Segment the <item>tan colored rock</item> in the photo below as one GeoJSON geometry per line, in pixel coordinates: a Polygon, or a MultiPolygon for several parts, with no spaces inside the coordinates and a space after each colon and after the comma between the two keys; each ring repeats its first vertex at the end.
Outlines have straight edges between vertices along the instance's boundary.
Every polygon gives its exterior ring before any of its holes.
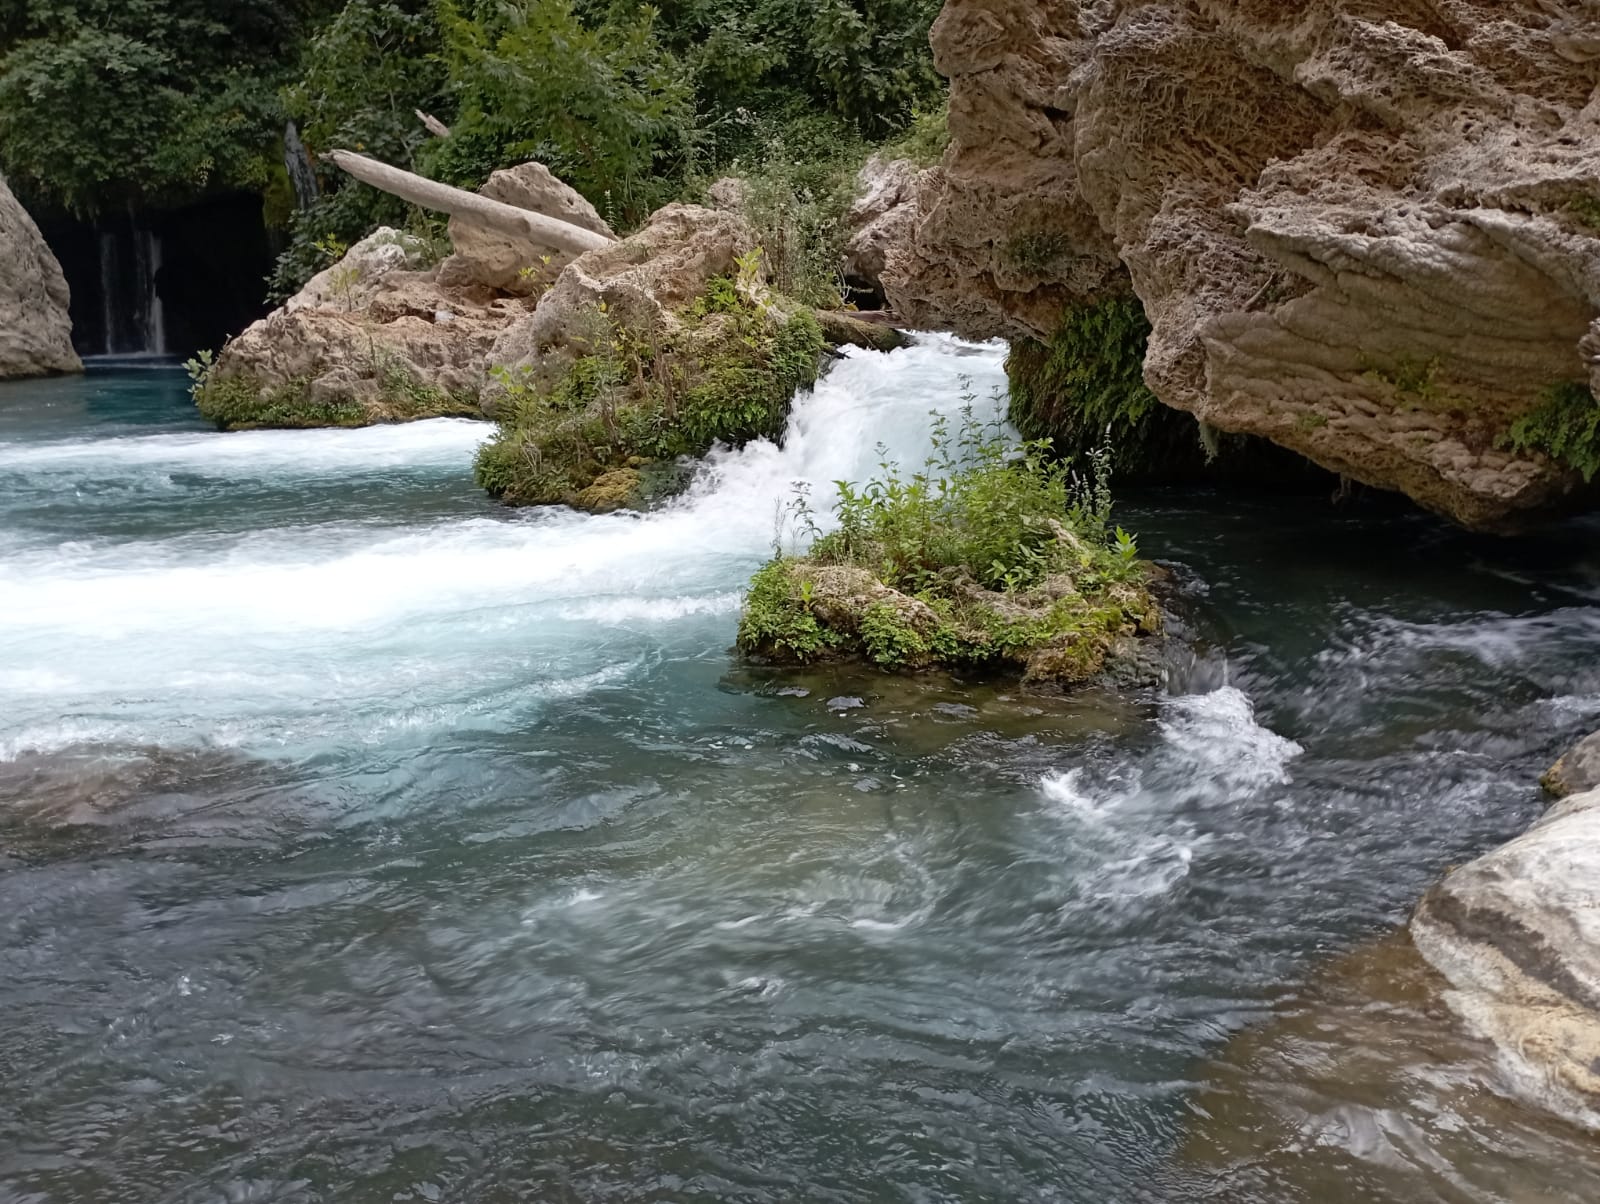
{"type": "MultiPolygon", "coordinates": [[[[452,214],[448,228],[454,252],[440,267],[440,282],[447,287],[483,285],[514,294],[536,295],[544,290],[577,254],[570,248],[529,235],[483,226],[468,215],[452,214]]],[[[616,236],[591,203],[538,162],[531,162],[493,173],[478,193],[486,198],[552,218],[614,240],[616,236]]]]}
{"type": "Polygon", "coordinates": [[[843,271],[848,280],[863,282],[877,290],[891,249],[914,238],[918,214],[916,201],[920,169],[910,160],[886,160],[875,154],[862,168],[858,176],[859,195],[847,213],[845,222],[850,234],[846,244],[843,271]]]}
{"type": "MultiPolygon", "coordinates": [[[[426,267],[418,243],[386,227],[353,246],[341,262],[318,275],[282,307],[248,328],[223,349],[206,387],[213,390],[234,381],[240,396],[246,388],[268,401],[278,398],[302,399],[317,407],[358,406],[368,422],[472,411],[483,384],[484,359],[498,334],[525,312],[526,302],[498,297],[487,289],[451,289],[438,284],[436,268],[426,267]]],[[[255,420],[246,406],[227,425],[250,425],[255,420]]]]}
{"type": "Polygon", "coordinates": [[[1589,1128],[1600,1128],[1600,789],[1559,802],[1523,836],[1450,873],[1424,897],[1411,922],[1412,937],[1425,958],[1450,981],[1447,1003],[1477,1032],[1495,1043],[1503,1070],[1524,1096],[1589,1128]]]}
{"type": "Polygon", "coordinates": [[[1541,783],[1547,791],[1560,798],[1600,788],[1600,733],[1595,733],[1581,741],[1558,760],[1541,778],[1541,783]]]}
{"type": "Polygon", "coordinates": [[[974,336],[1049,337],[1066,306],[1132,287],[1153,323],[1145,377],[1161,400],[1224,432],[1260,435],[1365,484],[1399,491],[1472,527],[1496,528],[1586,503],[1577,475],[1537,453],[1505,450],[1507,429],[1558,383],[1600,380],[1600,105],[1592,103],[1594,15],[1576,4],[1319,0],[1297,5],[1231,0],[1155,3],[1132,0],[949,0],[932,32],[937,64],[951,80],[951,146],[941,167],[920,179],[914,235],[891,247],[883,279],[891,303],[910,323],[974,336]]]}
{"type": "Polygon", "coordinates": [[[80,372],[83,366],[72,346],[68,286],[59,264],[45,242],[36,224],[0,177],[0,379],[80,372]]]}
{"type": "Polygon", "coordinates": [[[679,313],[701,297],[712,277],[736,275],[736,259],[756,248],[756,237],[746,222],[734,213],[674,203],[656,212],[639,231],[615,244],[585,253],[570,264],[530,314],[526,313],[495,339],[488,363],[547,382],[559,378],[575,358],[591,353],[602,330],[613,324],[642,339],[668,335],[683,323],[679,313]],[[595,321],[602,308],[608,322],[595,321]]]}

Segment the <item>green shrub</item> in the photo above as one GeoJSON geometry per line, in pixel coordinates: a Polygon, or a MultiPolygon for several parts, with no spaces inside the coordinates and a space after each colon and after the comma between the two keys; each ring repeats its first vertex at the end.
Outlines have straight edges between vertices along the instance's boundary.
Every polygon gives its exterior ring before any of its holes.
{"type": "Polygon", "coordinates": [[[785,556],[781,544],[753,581],[741,620],[737,645],[747,654],[787,664],[852,655],[893,671],[941,667],[985,670],[1021,665],[1028,679],[1079,682],[1099,671],[1122,636],[1158,627],[1158,611],[1143,585],[1145,573],[1132,536],[1111,526],[1107,455],[1094,457],[1087,477],[1076,476],[1037,442],[1014,446],[997,425],[976,423],[969,409],[955,434],[942,419],[935,419],[934,452],[916,472],[884,462],[879,476],[862,486],[836,482],[838,528],[820,536],[806,493],[798,492],[789,509],[802,534],[814,539],[806,556],[785,556]]]}
{"type": "Polygon", "coordinates": [[[1503,444],[1519,452],[1538,451],[1579,472],[1587,483],[1600,471],[1600,405],[1586,383],[1578,381],[1565,381],[1551,386],[1542,394],[1540,404],[1512,424],[1503,444]]]}
{"type": "Polygon", "coordinates": [[[1047,440],[1013,445],[999,424],[979,424],[967,408],[960,428],[953,434],[944,416],[934,418],[933,453],[920,469],[909,473],[888,461],[880,465],[881,475],[860,487],[837,482],[838,529],[816,541],[811,554],[821,563],[852,564],[871,568],[886,585],[913,593],[936,585],[952,569],[991,590],[1019,591],[1030,588],[1052,573],[1067,571],[1120,580],[1136,569],[1136,547],[1119,531],[1120,542],[1108,545],[1110,516],[1109,461],[1103,452],[1092,458],[1087,476],[1076,474],[1072,465],[1051,456],[1047,440]]]}

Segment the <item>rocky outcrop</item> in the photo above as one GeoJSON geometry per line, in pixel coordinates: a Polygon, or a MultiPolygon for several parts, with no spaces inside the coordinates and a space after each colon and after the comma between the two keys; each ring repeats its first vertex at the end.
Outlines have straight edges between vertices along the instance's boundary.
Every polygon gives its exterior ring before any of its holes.
{"type": "Polygon", "coordinates": [[[503,331],[489,352],[491,386],[487,396],[501,427],[478,455],[478,481],[496,497],[513,504],[563,503],[597,511],[638,505],[684,484],[676,459],[705,453],[716,442],[735,444],[780,433],[795,391],[815,381],[824,333],[810,310],[776,296],[766,284],[753,230],[738,213],[676,203],[663,208],[629,238],[586,253],[568,265],[534,309],[503,331]]]}
{"type": "Polygon", "coordinates": [[[1588,503],[1581,470],[1600,468],[1600,432],[1593,396],[1600,356],[1600,110],[1590,99],[1600,75],[1600,14],[1572,0],[1561,2],[1311,0],[1305,4],[1120,0],[948,0],[932,34],[938,67],[951,79],[950,146],[941,168],[920,177],[914,231],[889,249],[883,279],[891,303],[912,325],[1048,342],[1067,311],[1132,289],[1152,323],[1144,378],[1159,399],[1219,431],[1261,436],[1359,482],[1399,491],[1472,527],[1497,528],[1588,503]]]}
{"type": "Polygon", "coordinates": [[[1581,741],[1547,770],[1540,783],[1552,794],[1563,797],[1600,788],[1600,733],[1595,733],[1581,741]]]}
{"type": "Polygon", "coordinates": [[[352,247],[339,263],[319,274],[279,309],[251,326],[226,346],[196,392],[201,412],[221,427],[354,425],[441,415],[477,415],[485,358],[497,335],[523,312],[524,302],[503,297],[482,286],[444,287],[421,242],[384,227],[352,247]]]}
{"type": "Polygon", "coordinates": [[[855,291],[882,301],[882,274],[887,266],[890,249],[907,242],[914,233],[918,210],[916,200],[920,169],[909,160],[887,160],[875,155],[860,169],[857,180],[858,196],[845,216],[845,227],[849,234],[845,249],[842,270],[846,280],[855,291]]]}
{"type": "Polygon", "coordinates": [[[1451,873],[1425,896],[1411,922],[1412,937],[1425,958],[1450,981],[1447,1002],[1474,1030],[1495,1043],[1503,1070],[1525,1095],[1590,1128],[1600,1127],[1600,790],[1592,790],[1559,803],[1523,836],[1451,873]]]}
{"type": "Polygon", "coordinates": [[[68,287],[59,263],[45,242],[36,224],[0,177],[0,379],[80,372],[83,366],[72,346],[68,287]]]}
{"type": "MultiPolygon", "coordinates": [[[[550,286],[563,268],[577,256],[572,250],[531,234],[492,228],[456,213],[450,217],[448,230],[454,253],[440,265],[439,282],[444,287],[482,285],[518,295],[536,296],[550,286]]],[[[582,196],[538,162],[531,162],[493,173],[478,194],[523,210],[545,215],[613,241],[616,236],[594,207],[582,196]]]]}

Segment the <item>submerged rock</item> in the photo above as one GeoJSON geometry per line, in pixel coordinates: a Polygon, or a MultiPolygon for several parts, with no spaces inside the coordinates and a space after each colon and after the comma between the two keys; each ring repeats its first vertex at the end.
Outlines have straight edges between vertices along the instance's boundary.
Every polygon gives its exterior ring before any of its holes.
{"type": "Polygon", "coordinates": [[[1425,958],[1450,981],[1447,1002],[1473,1029],[1495,1043],[1505,1073],[1527,1097],[1589,1128],[1600,1128],[1600,790],[1590,790],[1557,804],[1523,836],[1449,874],[1424,897],[1411,922],[1412,937],[1425,958]]]}
{"type": "Polygon", "coordinates": [[[1553,765],[1541,778],[1541,783],[1547,791],[1560,798],[1593,790],[1600,786],[1600,733],[1595,733],[1581,741],[1553,765]]]}
{"type": "Polygon", "coordinates": [[[1594,19],[1547,4],[1510,8],[1487,0],[1381,8],[1334,0],[1295,6],[1012,0],[948,0],[932,32],[938,68],[951,79],[950,146],[941,167],[918,177],[915,220],[902,220],[882,277],[890,302],[912,325],[1049,343],[1071,309],[1134,293],[1152,323],[1143,376],[1156,397],[1220,432],[1260,436],[1358,482],[1400,492],[1471,527],[1498,528],[1591,503],[1584,476],[1600,467],[1600,431],[1593,392],[1600,369],[1600,118],[1592,104],[1594,19]]]}
{"type": "Polygon", "coordinates": [[[70,295],[64,273],[33,220],[0,177],[0,379],[80,372],[83,366],[71,344],[70,295]]]}

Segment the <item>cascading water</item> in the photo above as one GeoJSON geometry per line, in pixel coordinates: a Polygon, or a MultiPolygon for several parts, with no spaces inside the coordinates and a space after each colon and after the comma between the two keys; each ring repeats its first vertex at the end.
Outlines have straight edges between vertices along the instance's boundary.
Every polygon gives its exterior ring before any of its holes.
{"type": "Polygon", "coordinates": [[[102,330],[100,356],[165,356],[168,352],[164,304],[158,288],[164,253],[159,234],[130,210],[127,214],[103,219],[97,235],[99,262],[99,313],[102,330]]]}
{"type": "Polygon", "coordinates": [[[1600,721],[1600,568],[1590,531],[1506,550],[1417,519],[1363,522],[1310,506],[1161,498],[1124,507],[1148,554],[1172,561],[1201,652],[1194,680],[1170,697],[1040,699],[993,686],[742,668],[729,656],[740,588],[766,554],[794,481],[810,481],[820,511],[835,481],[928,450],[928,411],[999,413],[1000,351],[936,338],[890,356],[851,354],[795,410],[784,442],[713,455],[686,498],[647,516],[501,511],[471,486],[469,464],[483,427],[449,420],[361,430],[214,434],[182,402],[182,376],[151,372],[0,387],[0,1011],[0,1199],[1167,1200],[1587,1200],[1600,1163],[1588,1138],[1507,1099],[1485,1052],[1406,1000],[1371,1001],[1364,966],[1439,869],[1504,839],[1537,812],[1534,772],[1566,738],[1600,721]]]}

